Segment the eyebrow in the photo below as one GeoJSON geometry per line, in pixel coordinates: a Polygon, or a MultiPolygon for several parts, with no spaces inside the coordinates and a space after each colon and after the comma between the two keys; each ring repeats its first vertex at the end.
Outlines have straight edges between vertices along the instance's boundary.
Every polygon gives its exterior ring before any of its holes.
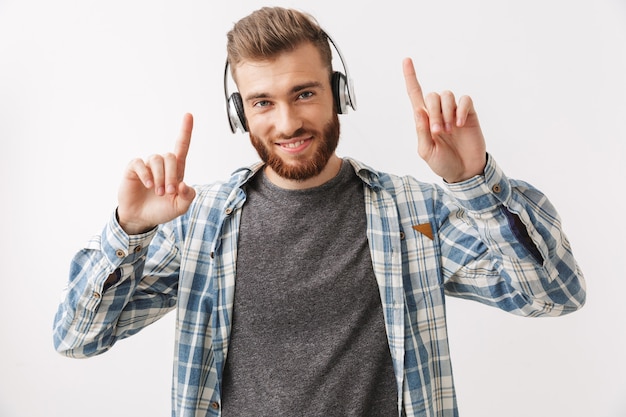
{"type": "MultiPolygon", "coordinates": [[[[314,88],[322,88],[322,83],[314,81],[309,82],[297,85],[291,88],[290,94],[294,94],[302,91],[314,88]]],[[[260,99],[271,98],[271,94],[264,92],[257,93],[252,93],[246,96],[245,100],[248,101],[256,99],[260,99]]]]}

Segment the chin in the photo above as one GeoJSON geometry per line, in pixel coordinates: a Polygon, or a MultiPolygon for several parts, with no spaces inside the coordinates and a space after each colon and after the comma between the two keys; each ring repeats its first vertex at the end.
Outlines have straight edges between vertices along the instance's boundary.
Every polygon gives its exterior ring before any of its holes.
{"type": "Polygon", "coordinates": [[[295,132],[292,136],[309,135],[315,138],[321,138],[310,145],[317,147],[314,150],[313,155],[306,159],[296,161],[295,163],[286,162],[271,146],[266,145],[262,139],[251,132],[249,136],[252,143],[262,161],[281,177],[289,180],[302,181],[312,178],[320,174],[324,169],[330,159],[334,154],[338,144],[340,132],[339,120],[337,114],[334,114],[330,121],[326,124],[321,134],[302,129],[295,132]]]}

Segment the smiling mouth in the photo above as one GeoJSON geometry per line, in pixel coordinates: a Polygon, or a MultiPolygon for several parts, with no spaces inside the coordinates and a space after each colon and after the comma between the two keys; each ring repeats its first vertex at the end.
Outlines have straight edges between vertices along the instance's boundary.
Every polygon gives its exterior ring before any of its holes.
{"type": "Polygon", "coordinates": [[[281,144],[281,147],[292,149],[294,149],[304,144],[305,142],[305,140],[298,140],[298,141],[287,143],[281,144]]]}

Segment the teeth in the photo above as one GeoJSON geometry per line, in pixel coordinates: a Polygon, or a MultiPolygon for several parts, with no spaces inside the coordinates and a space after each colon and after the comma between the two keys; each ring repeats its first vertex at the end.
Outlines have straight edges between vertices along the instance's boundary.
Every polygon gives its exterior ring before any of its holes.
{"type": "Polygon", "coordinates": [[[304,140],[300,140],[300,141],[284,144],[283,146],[287,148],[295,148],[300,146],[305,142],[304,140]]]}

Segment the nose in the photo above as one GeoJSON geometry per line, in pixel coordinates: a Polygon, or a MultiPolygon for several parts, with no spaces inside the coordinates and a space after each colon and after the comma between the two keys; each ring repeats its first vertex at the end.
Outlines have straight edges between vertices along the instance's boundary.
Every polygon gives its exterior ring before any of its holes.
{"type": "Polygon", "coordinates": [[[297,130],[301,128],[303,124],[297,110],[292,105],[284,104],[277,109],[276,112],[275,127],[278,134],[284,137],[291,137],[297,130]]]}

